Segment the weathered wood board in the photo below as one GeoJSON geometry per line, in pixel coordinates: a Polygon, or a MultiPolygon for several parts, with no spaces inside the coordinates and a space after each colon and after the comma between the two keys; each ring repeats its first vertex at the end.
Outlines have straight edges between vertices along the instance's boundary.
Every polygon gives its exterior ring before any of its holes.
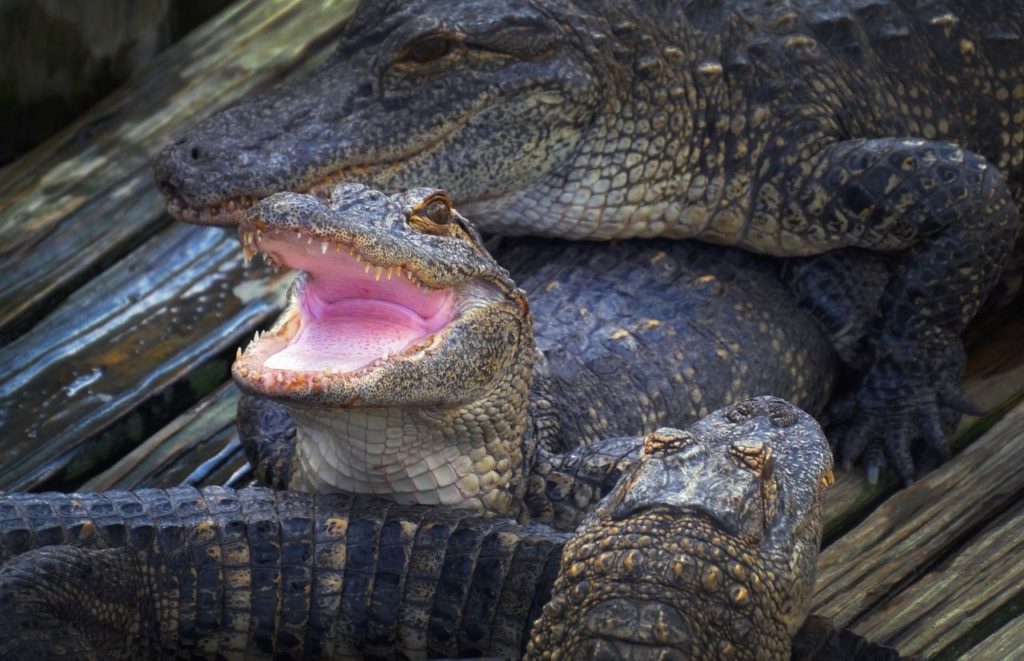
{"type": "Polygon", "coordinates": [[[0,450],[0,490],[28,490],[45,486],[69,488],[114,456],[123,454],[177,412],[176,400],[190,402],[213,390],[227,375],[233,352],[279,309],[289,278],[287,274],[274,275],[267,267],[243,267],[236,239],[226,230],[179,225],[164,231],[83,287],[29,333],[0,350],[0,363],[8,367],[0,376],[0,423],[8,440],[0,450]]]}
{"type": "Polygon", "coordinates": [[[823,551],[820,559],[815,611],[846,627],[850,625],[871,639],[896,644],[903,653],[936,654],[1014,600],[1024,597],[1024,470],[1024,406],[1023,402],[955,459],[882,503],[867,519],[823,551]]]}
{"type": "Polygon", "coordinates": [[[232,383],[226,383],[141,444],[113,466],[83,484],[81,491],[96,491],[150,487],[168,487],[183,484],[201,485],[237,482],[247,476],[247,471],[239,472],[247,466],[234,425],[236,407],[240,393],[232,383]]]}
{"type": "Polygon", "coordinates": [[[80,283],[106,267],[171,221],[150,178],[150,161],[157,151],[195,120],[277,80],[300,65],[313,52],[324,50],[340,31],[355,4],[353,0],[314,2],[245,0],[235,4],[159,55],[144,73],[86,113],[65,130],[23,158],[0,170],[0,274],[0,342],[9,341],[80,283]]]}

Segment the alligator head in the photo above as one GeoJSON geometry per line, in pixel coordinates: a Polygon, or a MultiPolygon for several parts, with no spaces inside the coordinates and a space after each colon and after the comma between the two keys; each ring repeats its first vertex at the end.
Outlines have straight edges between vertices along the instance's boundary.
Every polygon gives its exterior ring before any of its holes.
{"type": "Polygon", "coordinates": [[[456,504],[499,510],[510,505],[505,489],[522,461],[518,440],[525,424],[526,397],[531,383],[534,350],[532,321],[524,296],[484,248],[476,231],[454,210],[444,192],[421,188],[390,197],[355,183],[336,186],[328,202],[307,194],[279,193],[248,209],[238,227],[246,257],[259,253],[278,265],[302,270],[290,291],[288,307],[270,330],[261,334],[237,357],[232,375],[244,391],[279,401],[288,407],[299,433],[297,456],[303,479],[318,480],[310,489],[394,494],[399,501],[456,504]]]}
{"type": "Polygon", "coordinates": [[[821,535],[824,490],[832,481],[832,456],[822,430],[810,415],[776,397],[759,397],[713,413],[685,430],[661,429],[645,438],[642,462],[588,516],[564,550],[561,574],[531,636],[529,658],[545,658],[545,650],[558,650],[563,658],[788,658],[790,639],[808,614],[821,535]]]}
{"type": "MultiPolygon", "coordinates": [[[[555,233],[569,237],[598,236],[608,213],[639,218],[637,204],[661,199],[666,163],[653,162],[651,156],[675,149],[664,141],[668,121],[689,122],[690,112],[669,113],[665,94],[686,94],[685,84],[677,89],[661,79],[680,50],[646,56],[637,24],[617,3],[574,3],[567,0],[405,0],[360,3],[334,55],[308,77],[272,90],[205,119],[157,156],[154,173],[173,216],[191,223],[233,225],[257,199],[284,190],[326,194],[337,181],[356,181],[391,193],[428,183],[446,189],[481,229],[517,233],[555,233]],[[636,70],[637,59],[650,58],[657,86],[636,70]]],[[[619,231],[654,236],[664,227],[619,231]]]]}

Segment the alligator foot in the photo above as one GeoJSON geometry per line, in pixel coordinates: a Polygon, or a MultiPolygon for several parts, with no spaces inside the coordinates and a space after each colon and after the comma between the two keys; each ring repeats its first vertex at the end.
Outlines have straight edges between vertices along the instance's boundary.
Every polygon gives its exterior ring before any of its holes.
{"type": "Polygon", "coordinates": [[[878,358],[869,366],[856,385],[833,402],[827,414],[831,421],[829,437],[834,451],[845,469],[850,470],[855,462],[863,461],[869,481],[874,484],[887,464],[892,466],[905,484],[913,483],[922,460],[915,460],[914,445],[920,440],[928,456],[941,462],[952,456],[947,441],[962,414],[979,414],[980,410],[961,389],[965,360],[964,351],[959,338],[946,341],[943,350],[933,351],[896,346],[888,347],[887,355],[878,358]]]}

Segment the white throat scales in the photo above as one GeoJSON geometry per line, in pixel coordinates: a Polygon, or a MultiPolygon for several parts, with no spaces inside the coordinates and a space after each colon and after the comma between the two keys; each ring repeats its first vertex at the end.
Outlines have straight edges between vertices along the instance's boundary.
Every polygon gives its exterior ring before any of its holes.
{"type": "Polygon", "coordinates": [[[298,407],[290,409],[297,431],[296,463],[290,488],[315,492],[344,492],[381,496],[402,504],[453,505],[485,512],[509,514],[512,501],[509,484],[522,462],[517,443],[508,443],[508,438],[517,438],[521,431],[486,416],[456,416],[431,419],[426,410],[395,407],[336,410],[313,410],[298,407]],[[509,445],[518,448],[509,453],[509,445]]]}

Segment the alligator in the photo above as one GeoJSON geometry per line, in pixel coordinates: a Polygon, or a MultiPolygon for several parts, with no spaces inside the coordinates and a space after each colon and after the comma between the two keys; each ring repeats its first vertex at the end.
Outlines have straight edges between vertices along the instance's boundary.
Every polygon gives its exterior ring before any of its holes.
{"type": "Polygon", "coordinates": [[[823,493],[832,480],[831,453],[819,426],[809,415],[779,398],[761,397],[718,410],[685,430],[661,429],[631,442],[642,449],[639,458],[573,536],[536,524],[525,526],[503,518],[480,518],[464,509],[402,504],[346,494],[309,494],[252,487],[236,491],[223,487],[154,489],[83,494],[11,494],[0,499],[0,656],[6,659],[71,658],[156,658],[170,655],[212,658],[363,658],[490,655],[536,658],[788,658],[791,638],[808,613],[822,525],[823,493]]]}
{"type": "Polygon", "coordinates": [[[418,189],[390,196],[358,184],[341,184],[327,201],[308,194],[276,193],[250,209],[239,228],[244,256],[261,255],[276,266],[300,269],[285,310],[270,330],[258,334],[234,362],[233,377],[246,394],[239,404],[239,432],[256,475],[266,486],[314,492],[344,491],[386,497],[400,503],[455,505],[573,530],[640,451],[628,435],[687,424],[724,405],[759,394],[774,394],[814,412],[822,410],[836,377],[837,363],[830,341],[786,294],[776,263],[743,251],[675,241],[636,241],[613,245],[506,239],[496,253],[522,278],[518,284],[484,247],[479,235],[440,190],[418,189]]]}
{"type": "Polygon", "coordinates": [[[392,0],[360,3],[332,57],[307,78],[279,87],[202,121],[158,154],[153,171],[172,215],[191,223],[235,224],[256,200],[283,189],[326,194],[338,181],[358,181],[392,193],[425,184],[447,189],[483,231],[583,239],[638,237],[694,238],[780,257],[804,257],[799,270],[820,288],[793,287],[799,302],[833,335],[849,322],[838,299],[861,297],[862,266],[855,250],[834,255],[836,248],[858,248],[891,262],[869,334],[843,357],[854,378],[830,411],[844,463],[860,458],[877,465],[879,445],[906,482],[914,476],[913,448],[945,456],[950,419],[974,409],[961,390],[964,360],[961,335],[996,280],[1019,230],[1024,188],[1024,5],[1014,0],[919,2],[907,0],[824,0],[798,3],[755,0],[694,0],[672,3],[641,0],[392,0]]]}

